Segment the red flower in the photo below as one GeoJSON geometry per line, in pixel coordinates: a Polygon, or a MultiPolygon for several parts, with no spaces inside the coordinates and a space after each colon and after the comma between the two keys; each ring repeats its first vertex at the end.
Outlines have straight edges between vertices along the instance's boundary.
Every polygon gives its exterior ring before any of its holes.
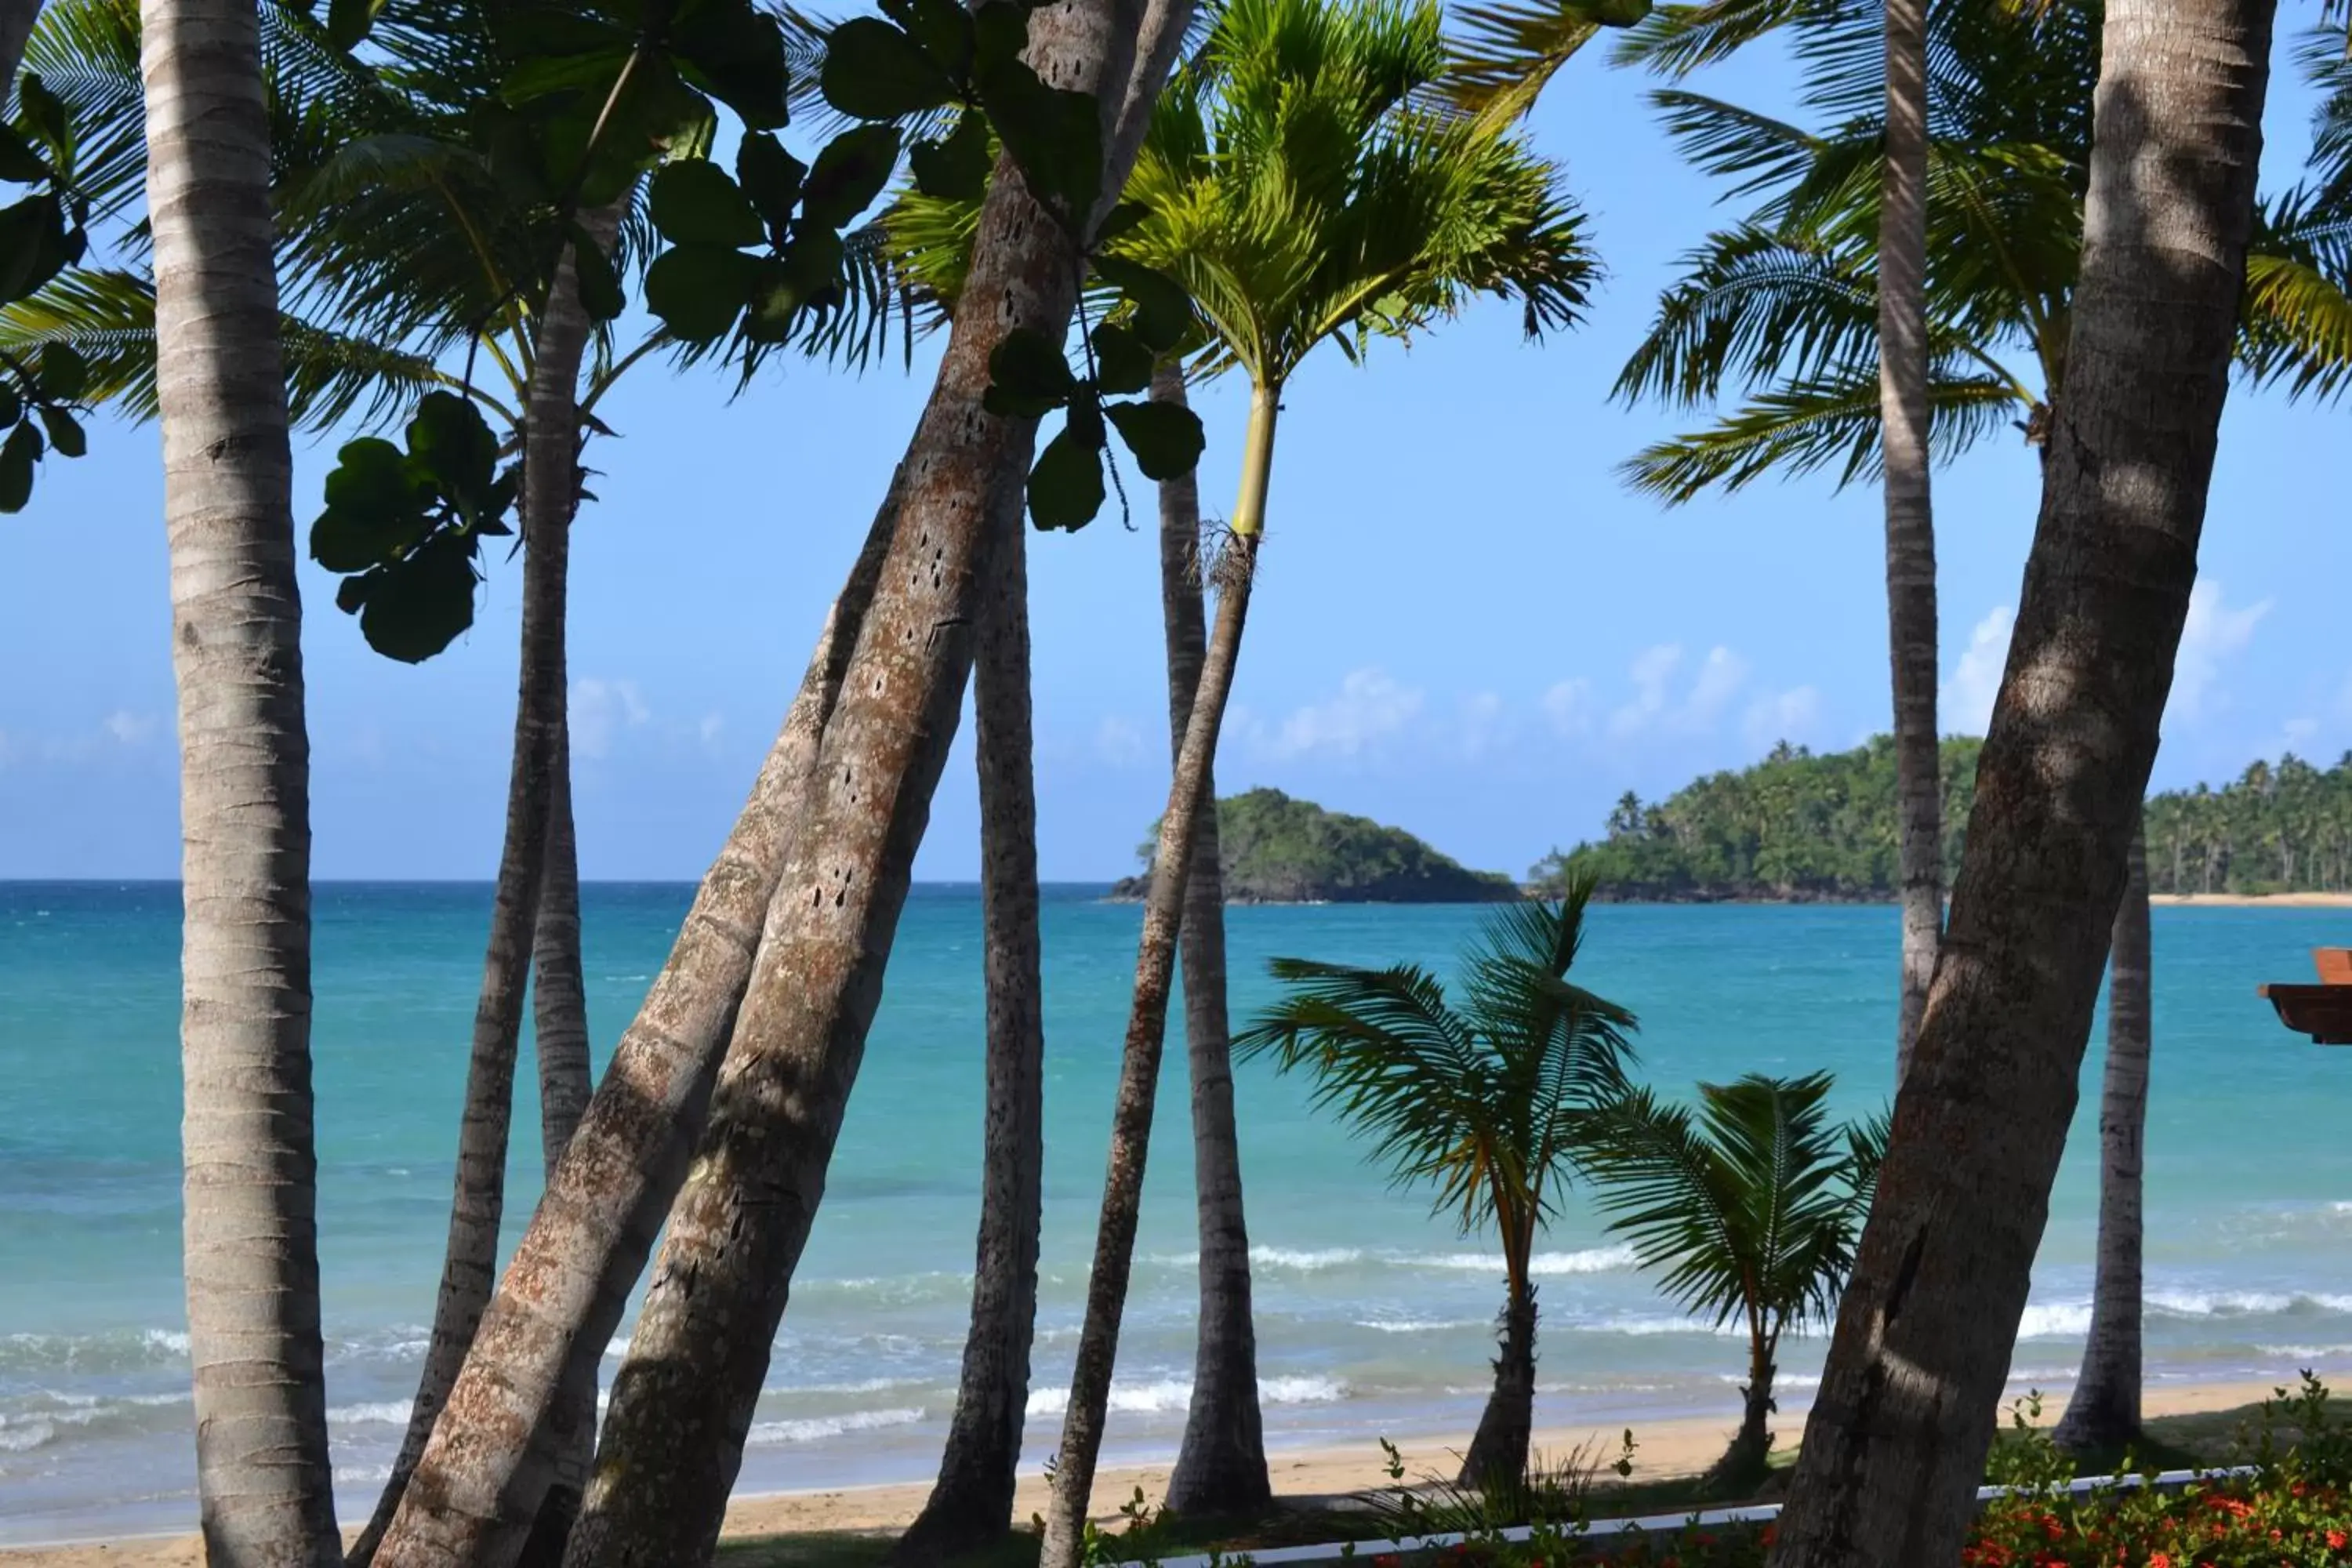
{"type": "Polygon", "coordinates": [[[2330,1549],[2339,1551],[2344,1550],[2347,1543],[2347,1535],[2344,1531],[2330,1529],[2326,1533],[2326,1543],[2330,1549]]]}
{"type": "Polygon", "coordinates": [[[2151,1554],[2148,1559],[2147,1568],[2173,1568],[2173,1562],[2168,1553],[2161,1550],[2151,1554]]]}

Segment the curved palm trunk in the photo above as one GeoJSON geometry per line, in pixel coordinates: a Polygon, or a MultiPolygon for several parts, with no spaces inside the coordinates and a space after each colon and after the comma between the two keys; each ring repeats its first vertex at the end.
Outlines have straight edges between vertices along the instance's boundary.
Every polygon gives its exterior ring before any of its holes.
{"type": "Polygon", "coordinates": [[[1769,1458],[1773,1441],[1769,1420],[1777,1408],[1773,1394],[1777,1335],[1755,1324],[1750,1332],[1750,1366],[1748,1384],[1742,1388],[1743,1413],[1741,1425],[1728,1447],[1706,1477],[1711,1489],[1720,1492],[1746,1494],[1760,1484],[1769,1474],[1769,1458]]]}
{"type": "Polygon", "coordinates": [[[1901,977],[1898,1016],[1897,1079],[1907,1070],[1935,971],[1944,919],[1937,710],[1937,606],[1929,472],[1929,405],[1925,294],[1927,112],[1926,0],[1885,0],[1885,150],[1882,176],[1878,310],[1886,570],[1898,811],[1898,868],[1901,880],[1901,977]]]}
{"type": "Polygon", "coordinates": [[[895,480],[822,633],[798,693],[739,818],[700,888],[666,963],[618,1046],[515,1253],[376,1558],[380,1568],[500,1568],[517,1559],[557,1472],[564,1436],[554,1429],[572,1389],[593,1373],[686,1168],[721,1049],[750,973],[761,916],[781,877],[788,829],[800,810],[857,635],[877,584],[900,493],[895,480]]]}
{"type": "Polygon", "coordinates": [[[2188,605],[2234,337],[2259,157],[2273,0],[2115,0],[2107,6],[2081,271],[2063,397],[2046,459],[2044,497],[2003,683],[1984,750],[1947,945],[1809,1424],[1774,1560],[1779,1568],[1864,1568],[1954,1562],[1963,1541],[2073,1109],[2077,1074],[2188,605]]]}
{"type": "Polygon", "coordinates": [[[2136,828],[2131,841],[2125,891],[2115,920],[2109,959],[2108,1036],[2100,1122],[2102,1158],[2097,1255],[2091,1324],[2077,1385],[2053,1436],[2060,1446],[2079,1453],[2118,1449],[2138,1437],[2141,1424],[2143,1194],[2144,1142],[2151,1046],[2151,921],[2144,833],[2136,828]]]}
{"type": "MultiPolygon", "coordinates": [[[[16,79],[33,29],[43,7],[43,0],[0,0],[0,95],[14,95],[16,79]]],[[[5,100],[13,103],[13,96],[5,100]]]]}
{"type": "Polygon", "coordinates": [[[1084,1529],[1105,1423],[1139,1214],[1177,947],[1198,828],[1208,806],[1211,767],[1230,692],[1251,595],[1270,472],[1279,388],[1255,390],[1232,535],[1217,564],[1218,612],[1160,827],[1139,946],[1133,996],[1115,1097],[1108,1169],[1086,1308],[1045,1522],[1040,1568],[1075,1568],[1082,1554],[1084,1529]]]}
{"type": "MultiPolygon", "coordinates": [[[[973,650],[969,632],[1003,519],[997,497],[1024,482],[1035,426],[985,412],[990,353],[1017,326],[1061,338],[1076,304],[1076,278],[1067,232],[1034,204],[1009,164],[1002,164],[980,215],[971,263],[936,384],[908,458],[908,494],[877,596],[824,743],[812,799],[762,931],[755,968],[714,1094],[695,1180],[674,1208],[627,1358],[616,1378],[588,1496],[566,1563],[583,1568],[709,1562],[799,1258],[822,1198],[829,1159],[856,1077],[929,806],[954,732],[973,650]]],[[[1031,56],[1048,82],[1097,96],[1106,121],[1120,132],[1105,162],[1105,190],[1118,190],[1134,154],[1122,104],[1132,74],[1157,87],[1175,44],[1139,50],[1142,0],[1067,0],[1032,17],[1031,56]]],[[[1184,5],[1164,7],[1180,38],[1184,5]]]]}
{"type": "Polygon", "coordinates": [[[1457,1484],[1496,1498],[1513,1497],[1524,1487],[1531,1442],[1536,1354],[1537,1304],[1529,1273],[1532,1232],[1522,1237],[1507,1237],[1507,1300],[1498,1322],[1499,1354],[1494,1364],[1495,1384],[1458,1477],[1457,1484]]]}
{"type": "Polygon", "coordinates": [[[156,283],[156,342],[181,763],[183,839],[184,1242],[202,1530],[208,1561],[225,1567],[335,1563],[340,1559],[329,1463],[320,1321],[311,1077],[309,773],[287,413],[278,335],[266,119],[256,12],[250,0],[148,0],[142,8],[148,187],[156,283]]]}
{"type": "MultiPolygon", "coordinates": [[[[1251,1279],[1230,1049],[1221,862],[1213,760],[1204,769],[1178,943],[1185,1005],[1199,1245],[1199,1308],[1194,1379],[1182,1442],[1169,1483],[1165,1506],[1181,1516],[1232,1517],[1261,1510],[1271,1500],[1257,1384],[1251,1279]]],[[[1196,474],[1160,482],[1160,578],[1168,668],[1171,752],[1180,757],[1205,658],[1206,626],[1198,570],[1201,526],[1196,474]]],[[[1181,369],[1171,362],[1156,372],[1150,394],[1157,402],[1186,403],[1181,369]]]]}
{"type": "Polygon", "coordinates": [[[526,412],[523,508],[524,560],[518,696],[504,841],[496,884],[488,951],[473,1029],[444,1267],[425,1360],[403,1445],[372,1520],[350,1552],[351,1568],[371,1564],[468,1351],[494,1289],[518,1047],[547,857],[553,778],[566,701],[565,628],[570,530],[577,495],[577,380],[589,331],[568,251],[558,266],[541,322],[526,412]]]}
{"type": "MultiPolygon", "coordinates": [[[[582,928],[567,718],[557,734],[545,867],[533,952],[533,1032],[538,1068],[544,1169],[550,1183],[592,1096],[593,1081],[581,950],[582,928]]],[[[575,1366],[549,1421],[551,1478],[519,1562],[520,1568],[558,1568],[579,1505],[593,1451],[597,1384],[595,1362],[575,1366]]]]}
{"type": "Polygon", "coordinates": [[[1023,493],[1012,486],[1000,496],[995,573],[981,609],[974,709],[981,803],[987,1021],[986,1112],[982,1194],[971,1314],[958,1395],[935,1490],[892,1554],[901,1563],[933,1562],[992,1543],[1009,1533],[1030,1375],[1040,1237],[1043,1144],[1043,1056],[1042,989],[1023,493]]]}

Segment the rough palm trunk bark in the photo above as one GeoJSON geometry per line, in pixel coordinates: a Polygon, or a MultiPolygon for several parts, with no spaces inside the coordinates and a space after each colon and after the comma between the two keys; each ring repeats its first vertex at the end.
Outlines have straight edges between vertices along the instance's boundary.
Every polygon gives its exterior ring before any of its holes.
{"type": "Polygon", "coordinates": [[[893,1554],[901,1564],[935,1562],[992,1543],[1009,1533],[1031,1370],[1041,1224],[1044,1044],[1025,557],[1021,489],[1011,486],[1001,496],[994,572],[980,611],[974,709],[981,805],[987,1044],[983,1186],[971,1313],[958,1396],[934,1491],[893,1554]]]}
{"type": "Polygon", "coordinates": [[[719,1058],[751,971],[761,916],[782,875],[787,835],[801,808],[858,631],[878,582],[900,491],[895,480],[821,635],[798,693],[739,818],[692,904],[665,966],[618,1045],[520,1242],[377,1555],[378,1568],[499,1568],[514,1561],[536,1519],[569,1435],[555,1430],[568,1391],[593,1374],[686,1169],[719,1058]]]}
{"type": "Polygon", "coordinates": [[[312,1118],[309,773],[289,443],[269,201],[269,136],[252,0],[147,0],[142,10],[148,183],[156,290],[157,364],[181,763],[183,839],[184,1258],[193,1374],[201,1526],[208,1560],[221,1568],[288,1568],[339,1562],[324,1404],[315,1204],[316,1155],[312,1118]]]}
{"type": "MultiPolygon", "coordinates": [[[[680,1194],[613,1399],[569,1562],[582,1568],[663,1568],[709,1561],[800,1252],[820,1204],[834,1142],[856,1077],[929,802],[954,731],[972,652],[969,628],[1001,515],[995,498],[1022,482],[1034,442],[1034,422],[1004,419],[983,409],[990,354],[1013,328],[1029,328],[1058,342],[1075,308],[1077,268],[1067,231],[1034,203],[1012,163],[1002,163],[979,217],[971,263],[931,399],[908,452],[907,501],[839,708],[827,730],[814,790],[761,937],[758,960],[716,1089],[694,1179],[680,1194]]],[[[1098,96],[1109,137],[1102,189],[1121,189],[1140,136],[1140,118],[1172,58],[1188,5],[1154,6],[1174,36],[1140,49],[1142,0],[1065,0],[1033,16],[1030,56],[1049,84],[1098,96]],[[1150,86],[1131,123],[1127,100],[1150,86]]]]}
{"type": "Polygon", "coordinates": [[[2125,891],[2116,915],[2109,954],[2108,1032],[2100,1121],[2101,1193],[2092,1320],[2080,1376],[2053,1437],[2063,1448],[2084,1453],[2117,1450],[2138,1437],[2141,1427],[2144,1141],[2152,1038],[2150,910],[2144,832],[2136,828],[2130,847],[2125,891]]]}
{"type": "Polygon", "coordinates": [[[1499,1354],[1494,1364],[1496,1380],[1458,1477],[1458,1484],[1497,1497],[1512,1496],[1524,1486],[1531,1442],[1536,1357],[1537,1302],[1523,1262],[1514,1267],[1498,1327],[1499,1354]]]}
{"type": "MultiPolygon", "coordinates": [[[[1205,769],[1179,939],[1187,1039],[1199,1246],[1199,1307],[1194,1378],[1183,1437],[1168,1488],[1165,1505],[1179,1516],[1236,1516],[1261,1510],[1271,1500],[1257,1383],[1249,1251],[1237,1134],[1229,1029],[1221,859],[1213,758],[1205,769]]],[[[1160,581],[1167,658],[1172,759],[1179,761],[1205,657],[1206,626],[1199,569],[1201,525],[1197,474],[1160,482],[1160,581]]],[[[1187,403],[1181,366],[1171,361],[1157,369],[1151,398],[1181,406],[1187,403]]]]}
{"type": "Polygon", "coordinates": [[[504,841],[495,888],[490,931],[471,1042],[444,1268],[425,1363],[400,1451],[371,1521],[349,1554],[351,1568],[372,1563],[494,1292],[520,1036],[547,858],[554,771],[564,725],[569,538],[577,493],[577,382],[591,324],[578,297],[570,251],[558,263],[537,333],[525,424],[523,514],[524,561],[517,705],[504,841]]]}
{"type": "Polygon", "coordinates": [[[1935,551],[1930,493],[1928,363],[1926,338],[1927,0],[1884,0],[1886,145],[1882,172],[1878,308],[1885,551],[1898,816],[1898,868],[1902,889],[1897,1076],[1907,1070],[1936,965],[1944,917],[1937,717],[1937,617],[1935,551]]]}
{"type": "Polygon", "coordinates": [[[43,8],[43,0],[0,0],[0,103],[12,103],[16,79],[32,31],[43,8]]]}
{"type": "Polygon", "coordinates": [[[1137,1227],[1178,937],[1211,765],[1230,692],[1251,594],[1270,457],[1275,394],[1262,390],[1254,396],[1251,446],[1244,459],[1244,501],[1217,567],[1219,610],[1160,824],[1146,900],[1130,1011],[1115,1097],[1107,1175],[1085,1312],[1045,1522],[1041,1568],[1076,1568],[1083,1551],[1084,1528],[1105,1422],[1137,1227]]]}
{"type": "Polygon", "coordinates": [[[1772,1388],[1777,1375],[1775,1337],[1751,1333],[1749,1381],[1742,1389],[1743,1413],[1741,1425],[1729,1446],[1708,1475],[1709,1485],[1720,1492],[1746,1492],[1767,1478],[1772,1438],[1769,1421],[1776,1407],[1772,1388]]]}
{"type": "Polygon", "coordinates": [[[1912,1069],[1896,1100],[1891,1143],[1805,1436],[1774,1560],[1779,1568],[1867,1568],[1954,1562],[1972,1505],[2074,1100],[2076,1077],[2189,596],[2233,341],[2259,157],[2273,0],[2114,0],[2106,8],[2083,255],[2063,395],[2054,416],[2042,508],[2003,682],[1984,749],[1950,926],[1912,1069]]]}

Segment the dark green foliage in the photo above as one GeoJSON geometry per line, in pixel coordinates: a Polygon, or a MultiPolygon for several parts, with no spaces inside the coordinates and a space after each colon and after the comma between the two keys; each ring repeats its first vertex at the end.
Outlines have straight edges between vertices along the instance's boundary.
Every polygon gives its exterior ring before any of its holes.
{"type": "MultiPolygon", "coordinates": [[[[39,289],[85,253],[90,202],[75,183],[76,139],[66,106],[47,89],[37,72],[26,72],[18,84],[15,119],[0,123],[0,181],[35,188],[0,211],[0,305],[15,304],[39,289]]],[[[37,461],[51,448],[67,458],[84,456],[88,442],[75,413],[89,378],[85,360],[68,345],[49,344],[36,358],[0,353],[0,514],[19,512],[29,501],[37,461]]]]}
{"type": "MultiPolygon", "coordinates": [[[[1627,900],[1871,900],[1893,899],[1898,881],[1895,818],[1895,774],[1892,741],[1882,735],[1851,752],[1820,754],[1782,743],[1764,762],[1739,772],[1722,772],[1694,782],[1662,803],[1645,804],[1628,792],[1610,816],[1606,838],[1548,856],[1528,878],[1538,889],[1555,886],[1571,870],[1587,870],[1600,881],[1600,898],[1627,900]]],[[[1979,741],[1956,738],[1943,742],[1945,876],[1953,876],[1970,805],[1979,741]]]]}
{"type": "MultiPolygon", "coordinates": [[[[1334,813],[1270,788],[1258,788],[1218,802],[1222,877],[1228,900],[1236,902],[1490,902],[1516,900],[1520,891],[1507,877],[1467,869],[1406,832],[1362,817],[1334,813]]],[[[1148,873],[1118,885],[1113,896],[1139,897],[1148,884],[1148,873]]],[[[1156,830],[1139,853],[1148,862],[1156,845],[1156,830]]]]}
{"type": "Polygon", "coordinates": [[[2238,780],[2217,790],[2203,785],[2151,796],[2144,817],[2152,891],[2168,894],[2225,893],[2237,894],[2352,890],[2352,752],[2324,771],[2287,752],[2276,764],[2256,761],[2238,780]]]}

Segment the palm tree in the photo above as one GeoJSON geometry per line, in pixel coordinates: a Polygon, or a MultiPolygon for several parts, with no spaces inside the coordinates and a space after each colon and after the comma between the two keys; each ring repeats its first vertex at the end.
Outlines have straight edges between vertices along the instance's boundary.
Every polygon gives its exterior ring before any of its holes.
{"type": "Polygon", "coordinates": [[[2064,402],[2050,430],[2042,503],[2004,680],[1979,764],[1978,793],[1952,901],[1949,952],[1921,1034],[1803,1442],[1776,1552],[1781,1568],[1954,1561],[1961,1548],[2075,1098],[2075,1081],[2184,622],[2233,353],[2252,220],[2273,18],[2271,0],[2112,0],[2107,7],[2079,287],[2073,297],[2064,402]]]}
{"type": "Polygon", "coordinates": [[[156,0],[145,8],[147,197],[156,265],[156,383],[161,408],[181,752],[184,840],[184,1234],[202,1525],[208,1558],[216,1562],[331,1564],[340,1560],[328,1452],[320,1313],[311,1085],[308,768],[287,406],[279,357],[267,119],[255,10],[242,0],[156,0]]]}
{"type": "Polygon", "coordinates": [[[1304,1068],[1314,1078],[1314,1101],[1339,1113],[1390,1168],[1398,1184],[1434,1184],[1436,1212],[1454,1215],[1465,1233],[1491,1226],[1500,1238],[1507,1285],[1495,1386],[1464,1463],[1461,1484],[1509,1489],[1524,1479],[1532,1422],[1537,1307],[1529,1269],[1535,1240],[1563,1200],[1571,1170],[1625,1090],[1634,1016],[1568,980],[1580,946],[1591,881],[1575,879],[1561,900],[1503,906],[1488,917],[1466,958],[1458,1005],[1430,973],[1410,964],[1375,970],[1281,958],[1270,966],[1289,994],[1234,1041],[1244,1058],[1268,1053],[1283,1072],[1304,1068]]]}
{"type": "Polygon", "coordinates": [[[1616,1215],[1609,1228],[1630,1237],[1643,1268],[1664,1270],[1662,1289],[1717,1329],[1738,1318],[1748,1333],[1749,1363],[1741,1426],[1707,1479],[1717,1489],[1746,1490],[1763,1479],[1768,1467],[1777,1349],[1785,1332],[1828,1321],[1852,1262],[1853,1244],[1869,1205],[1885,1137],[1884,1121],[1832,1126],[1825,1108],[1832,1079],[1826,1071],[1791,1079],[1750,1073],[1727,1085],[1699,1084],[1700,1110],[1662,1103],[1646,1087],[1633,1091],[1606,1114],[1585,1163],[1598,1206],[1616,1215]]]}
{"type": "Polygon", "coordinates": [[[1439,7],[1412,0],[1239,0],[1220,16],[1203,49],[1162,95],[1126,197],[1143,216],[1113,247],[1114,257],[1165,270],[1190,290],[1209,335],[1193,374],[1239,369],[1252,384],[1239,494],[1210,577],[1220,598],[1161,823],[1139,952],[1097,1245],[1046,1527],[1045,1568],[1066,1568],[1076,1560],[1115,1358],[1181,918],[1215,746],[1231,686],[1265,521],[1277,418],[1286,387],[1306,356],[1328,338],[1360,355],[1374,336],[1402,338],[1454,314],[1479,293],[1519,300],[1530,332],[1570,323],[1593,266],[1557,171],[1507,131],[1424,107],[1420,98],[1444,69],[1439,7]]]}
{"type": "Polygon", "coordinates": [[[2101,1156],[2100,1202],[2092,1315],[2080,1373],[2052,1438],[2072,1453],[2086,1454],[2119,1451],[2141,1436],[2144,1145],[2152,1040],[2151,924],[2144,824],[2135,826],[2128,849],[2125,891],[2115,918],[2108,957],[2108,1033],[2099,1123],[2101,1156]]]}

